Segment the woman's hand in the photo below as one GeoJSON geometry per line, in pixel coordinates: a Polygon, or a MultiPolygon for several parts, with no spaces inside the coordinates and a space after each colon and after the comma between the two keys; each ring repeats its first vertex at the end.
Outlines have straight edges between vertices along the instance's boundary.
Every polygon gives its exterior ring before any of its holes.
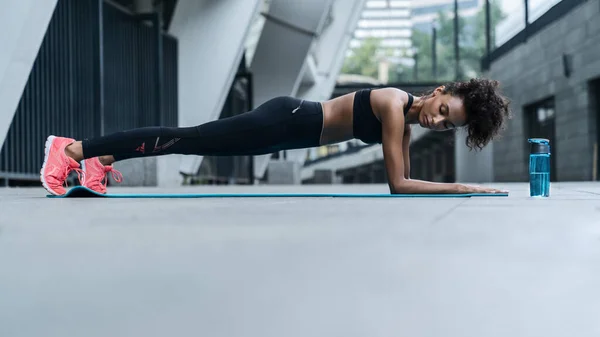
{"type": "Polygon", "coordinates": [[[479,186],[465,185],[460,184],[459,187],[459,192],[462,193],[487,193],[491,194],[498,193],[508,193],[508,191],[506,190],[502,190],[491,188],[479,186]]]}

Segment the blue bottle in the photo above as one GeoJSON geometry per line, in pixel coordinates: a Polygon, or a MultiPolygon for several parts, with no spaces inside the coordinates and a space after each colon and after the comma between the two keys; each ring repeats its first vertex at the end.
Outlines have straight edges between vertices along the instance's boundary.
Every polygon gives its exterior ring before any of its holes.
{"type": "Polygon", "coordinates": [[[549,197],[550,193],[550,145],[548,139],[538,138],[533,138],[528,140],[531,145],[530,148],[529,169],[530,181],[530,197],[549,197]]]}

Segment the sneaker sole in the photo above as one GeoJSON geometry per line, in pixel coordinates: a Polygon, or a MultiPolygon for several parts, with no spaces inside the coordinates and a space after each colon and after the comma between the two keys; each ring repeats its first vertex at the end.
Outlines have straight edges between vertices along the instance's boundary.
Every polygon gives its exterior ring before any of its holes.
{"type": "Polygon", "coordinates": [[[42,167],[40,171],[40,179],[44,188],[50,193],[54,195],[63,195],[57,193],[50,188],[47,183],[44,177],[44,173],[46,166],[50,149],[51,149],[55,136],[51,135],[47,139],[45,143],[44,155],[44,159],[42,167]]]}
{"type": "MultiPolygon", "coordinates": [[[[82,186],[92,190],[97,193],[102,194],[106,194],[106,192],[97,191],[88,186],[85,182],[84,184],[80,185],[82,186]]],[[[85,172],[86,172],[86,168],[85,161],[87,160],[83,160],[81,163],[81,169],[85,172]]]]}

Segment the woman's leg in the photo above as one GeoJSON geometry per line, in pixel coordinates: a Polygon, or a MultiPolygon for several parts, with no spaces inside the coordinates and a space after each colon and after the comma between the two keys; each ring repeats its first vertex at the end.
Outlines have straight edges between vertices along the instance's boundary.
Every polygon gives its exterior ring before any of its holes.
{"type": "Polygon", "coordinates": [[[300,100],[292,97],[279,97],[266,102],[254,110],[236,116],[218,120],[192,127],[148,127],[119,132],[104,136],[77,142],[73,139],[49,136],[46,146],[46,152],[41,172],[42,183],[52,193],[61,195],[65,192],[62,186],[69,172],[78,169],[80,160],[91,158],[99,158],[101,164],[108,165],[115,161],[133,158],[174,154],[216,156],[257,155],[266,154],[287,149],[309,148],[319,146],[323,124],[323,111],[320,103],[300,100]]]}
{"type": "Polygon", "coordinates": [[[320,145],[323,117],[320,103],[301,100],[289,97],[279,97],[265,103],[252,111],[231,117],[213,121],[195,127],[148,127],[119,132],[105,136],[74,143],[67,147],[66,152],[76,160],[97,157],[107,166],[111,159],[115,161],[133,158],[174,154],[216,156],[258,155],[271,153],[286,149],[315,147],[320,145]]]}

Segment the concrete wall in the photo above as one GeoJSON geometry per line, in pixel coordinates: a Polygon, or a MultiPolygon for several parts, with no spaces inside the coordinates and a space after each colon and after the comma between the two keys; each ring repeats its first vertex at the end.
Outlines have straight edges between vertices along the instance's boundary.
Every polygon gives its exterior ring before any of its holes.
{"type": "Polygon", "coordinates": [[[0,92],[0,149],[3,144],[29,76],[57,2],[56,0],[47,0],[43,1],[35,0],[3,1],[0,13],[0,46],[0,92]]]}
{"type": "MultiPolygon", "coordinates": [[[[301,84],[297,96],[306,100],[319,101],[324,101],[329,99],[333,92],[346,55],[345,51],[347,50],[352,38],[366,0],[337,0],[332,3],[331,17],[331,21],[324,29],[321,36],[315,44],[315,51],[309,55],[306,63],[305,80],[301,84]],[[312,75],[307,77],[306,74],[312,75]]],[[[292,150],[287,153],[288,160],[292,160],[301,165],[304,164],[306,156],[308,150],[292,150]]]]}
{"type": "MultiPolygon", "coordinates": [[[[179,0],[169,32],[179,39],[179,118],[181,126],[197,125],[218,118],[220,112],[245,48],[249,39],[255,39],[251,49],[251,69],[254,75],[254,105],[257,106],[276,96],[301,94],[297,91],[304,84],[309,84],[301,95],[308,99],[327,99],[332,91],[343,60],[343,56],[359,13],[365,0],[337,1],[337,6],[330,12],[332,0],[325,1],[317,0],[294,2],[282,0],[272,0],[266,4],[261,0],[227,2],[179,0]],[[333,15],[327,29],[320,37],[329,14],[333,15]],[[250,32],[254,26],[258,26],[257,31],[250,32]],[[264,16],[257,13],[262,7],[264,16]]],[[[144,160],[145,171],[155,171],[159,180],[140,174],[140,181],[131,184],[171,186],[181,183],[181,173],[196,174],[203,158],[199,156],[165,156],[144,160]]],[[[255,167],[258,177],[263,177],[269,156],[257,156],[255,167]]],[[[119,169],[129,171],[128,165],[138,165],[139,158],[135,163],[121,162],[119,169]]]]}
{"type": "Polygon", "coordinates": [[[335,0],[332,5],[332,9],[331,14],[332,22],[327,25],[318,41],[316,42],[315,51],[310,57],[315,65],[315,77],[314,82],[308,84],[302,83],[298,93],[300,97],[310,100],[321,101],[329,99],[335,87],[336,81],[343,65],[349,44],[352,38],[366,0],[335,0]]]}
{"type": "MultiPolygon", "coordinates": [[[[315,37],[271,23],[267,20],[257,49],[259,57],[251,66],[258,78],[256,99],[258,104],[277,95],[291,95],[307,100],[322,101],[330,98],[345,57],[345,52],[348,46],[366,0],[337,0],[328,2],[316,1],[305,1],[301,5],[283,1],[273,1],[268,14],[288,22],[309,32],[315,32],[315,37]],[[276,61],[271,48],[279,48],[292,56],[278,56],[276,61]],[[270,36],[271,31],[281,38],[279,43],[270,36]],[[260,84],[260,75],[268,82],[260,84]],[[263,69],[268,70],[263,75],[263,69]]],[[[260,179],[265,171],[270,155],[255,157],[255,176],[260,179]]],[[[307,150],[297,150],[287,151],[287,160],[303,165],[307,150]]]]}
{"type": "MultiPolygon", "coordinates": [[[[262,0],[232,0],[224,1],[202,0],[179,0],[170,25],[169,33],[178,38],[178,84],[179,126],[192,126],[218,119],[244,53],[244,43],[252,23],[258,14],[262,0]]],[[[165,187],[180,186],[183,181],[182,173],[193,175],[197,173],[203,160],[202,156],[168,155],[164,156],[126,160],[115,164],[115,167],[130,178],[123,182],[122,186],[158,186],[165,187]]],[[[136,11],[145,12],[152,9],[152,0],[136,0],[136,11]]]]}
{"type": "MultiPolygon", "coordinates": [[[[271,0],[266,17],[260,37],[258,41],[250,67],[254,77],[254,105],[258,106],[277,96],[296,96],[302,82],[306,78],[305,73],[309,67],[307,61],[315,43],[320,37],[333,0],[307,0],[294,2],[285,0],[271,0]]],[[[256,178],[263,178],[269,162],[271,155],[254,156],[254,173],[256,178]]]]}
{"type": "Polygon", "coordinates": [[[529,38],[526,42],[492,63],[488,76],[501,81],[504,91],[512,101],[511,105],[514,115],[502,139],[494,142],[494,177],[496,181],[524,181],[528,179],[527,170],[527,154],[523,107],[554,95],[556,106],[556,141],[553,159],[557,160],[557,178],[562,181],[577,180],[588,180],[592,178],[593,156],[593,149],[596,139],[595,114],[592,110],[588,90],[589,81],[600,76],[600,0],[585,2],[560,19],[529,38]],[[563,72],[563,52],[572,56],[572,74],[567,78],[563,72]]]}
{"type": "Polygon", "coordinates": [[[460,130],[456,132],[455,147],[455,164],[456,182],[472,183],[482,183],[494,181],[493,154],[493,148],[494,146],[493,141],[480,151],[470,150],[465,144],[467,134],[466,130],[460,130]]]}
{"type": "MultiPolygon", "coordinates": [[[[169,30],[179,40],[179,125],[184,126],[198,125],[218,118],[244,53],[244,43],[253,19],[254,19],[260,6],[261,0],[231,0],[225,1],[203,0],[179,0],[169,30]]],[[[182,156],[181,167],[169,168],[177,162],[172,158],[160,158],[161,161],[168,161],[173,164],[159,165],[165,174],[173,170],[195,175],[201,165],[202,156],[182,156]]],[[[170,179],[175,178],[170,174],[170,179]]]]}

